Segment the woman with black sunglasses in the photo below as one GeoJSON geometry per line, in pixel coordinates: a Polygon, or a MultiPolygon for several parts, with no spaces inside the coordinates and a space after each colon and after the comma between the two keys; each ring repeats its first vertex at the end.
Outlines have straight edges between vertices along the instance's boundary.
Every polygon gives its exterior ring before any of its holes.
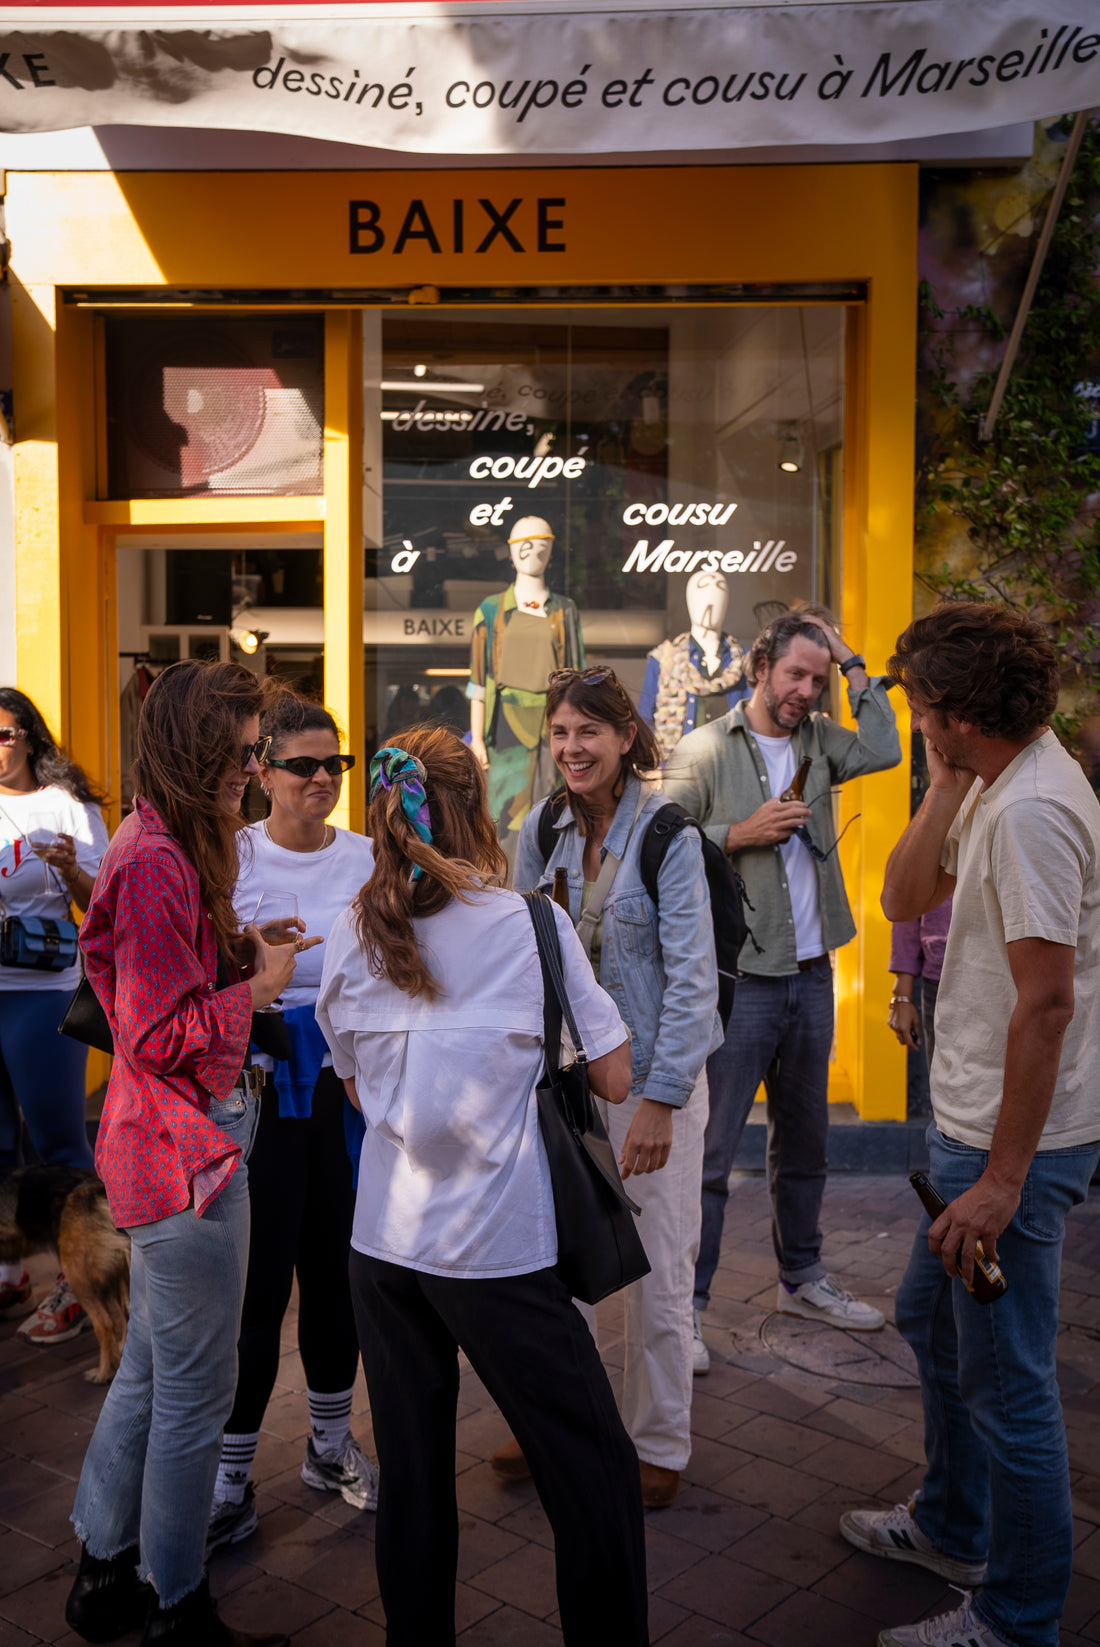
{"type": "MultiPolygon", "coordinates": [[[[377,1507],[378,1469],[361,1451],[350,1432],[351,1401],[359,1354],[346,1269],[355,1197],[345,1134],[345,1098],[314,1016],[324,945],[301,955],[293,983],[281,999],[289,1045],[270,1049],[291,1054],[287,1061],[253,1050],[253,1064],[265,1069],[258,1130],[249,1166],[252,1235],[239,1346],[239,1376],[234,1407],[227,1422],[208,1535],[208,1551],[241,1541],[258,1526],[250,1474],[262,1420],[277,1377],[282,1325],[296,1272],[299,1285],[299,1347],[306,1376],[311,1427],[301,1474],[308,1486],[337,1492],[358,1510],[377,1507]]],[[[270,801],[270,816],[242,832],[235,906],[242,923],[252,921],[263,893],[294,894],[307,935],[327,938],[331,926],[373,871],[370,841],[326,821],[340,798],[342,775],[355,761],[341,752],[336,722],[325,708],[269,678],[265,685],[259,728],[268,745],[258,751],[262,785],[270,801]]]]}

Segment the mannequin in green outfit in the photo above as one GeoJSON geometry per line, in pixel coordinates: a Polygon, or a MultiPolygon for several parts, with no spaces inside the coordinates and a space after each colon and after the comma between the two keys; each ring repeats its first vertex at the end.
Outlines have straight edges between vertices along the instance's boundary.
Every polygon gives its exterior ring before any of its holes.
{"type": "Polygon", "coordinates": [[[545,576],[555,540],[549,524],[539,517],[522,517],[512,528],[508,546],[517,576],[512,587],[483,601],[475,614],[467,695],[470,700],[472,752],[487,771],[489,805],[510,863],[520,827],[531,806],[556,787],[557,775],[545,743],[545,706],[549,674],[559,667],[584,667],[584,652],[575,603],[548,590],[545,576]]]}

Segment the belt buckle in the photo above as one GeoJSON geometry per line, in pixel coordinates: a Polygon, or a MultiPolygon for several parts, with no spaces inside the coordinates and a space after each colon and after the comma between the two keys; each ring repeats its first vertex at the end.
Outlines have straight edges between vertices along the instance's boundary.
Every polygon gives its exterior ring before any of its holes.
{"type": "Polygon", "coordinates": [[[259,1099],[262,1088],[263,1072],[252,1066],[247,1066],[242,1068],[238,1084],[246,1095],[259,1099]]]}

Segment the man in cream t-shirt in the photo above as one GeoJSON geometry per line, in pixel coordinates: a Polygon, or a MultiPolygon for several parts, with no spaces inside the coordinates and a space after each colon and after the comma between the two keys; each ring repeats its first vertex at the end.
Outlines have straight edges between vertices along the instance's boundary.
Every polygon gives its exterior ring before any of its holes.
{"type": "Polygon", "coordinates": [[[1084,775],[1046,725],[1058,698],[1059,662],[1041,626],[996,603],[944,603],[903,633],[889,672],[903,687],[928,754],[930,789],[888,863],[882,902],[890,919],[913,918],[955,893],[937,1007],[936,1048],[931,1070],[930,1180],[948,1205],[937,1220],[923,1219],[896,1302],[896,1321],[917,1356],[925,1413],[926,1475],[912,1504],[844,1515],[840,1529],[859,1549],[926,1567],[973,1593],[945,1614],[879,1634],[880,1647],[1054,1647],[1070,1577],[1073,1541],[1066,1437],[1055,1372],[1061,1251],[1066,1214],[1086,1196],[1100,1150],[1100,806],[1084,775]],[[1008,1291],[982,1306],[965,1288],[978,1241],[1002,1268],[1008,1291]]]}

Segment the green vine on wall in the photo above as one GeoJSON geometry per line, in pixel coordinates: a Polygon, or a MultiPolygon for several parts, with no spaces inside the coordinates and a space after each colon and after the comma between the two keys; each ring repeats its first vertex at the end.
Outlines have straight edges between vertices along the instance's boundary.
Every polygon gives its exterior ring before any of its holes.
{"type": "Polygon", "coordinates": [[[977,331],[985,359],[999,363],[1008,326],[990,309],[970,306],[947,316],[926,281],[920,287],[923,390],[931,404],[917,478],[917,579],[935,598],[996,598],[1026,609],[1047,625],[1065,661],[1065,685],[1056,722],[1059,733],[1071,739],[1085,719],[1100,710],[1100,132],[1091,125],[1084,136],[992,439],[983,443],[978,432],[996,380],[996,364],[966,382],[957,362],[955,330],[977,331]]]}

